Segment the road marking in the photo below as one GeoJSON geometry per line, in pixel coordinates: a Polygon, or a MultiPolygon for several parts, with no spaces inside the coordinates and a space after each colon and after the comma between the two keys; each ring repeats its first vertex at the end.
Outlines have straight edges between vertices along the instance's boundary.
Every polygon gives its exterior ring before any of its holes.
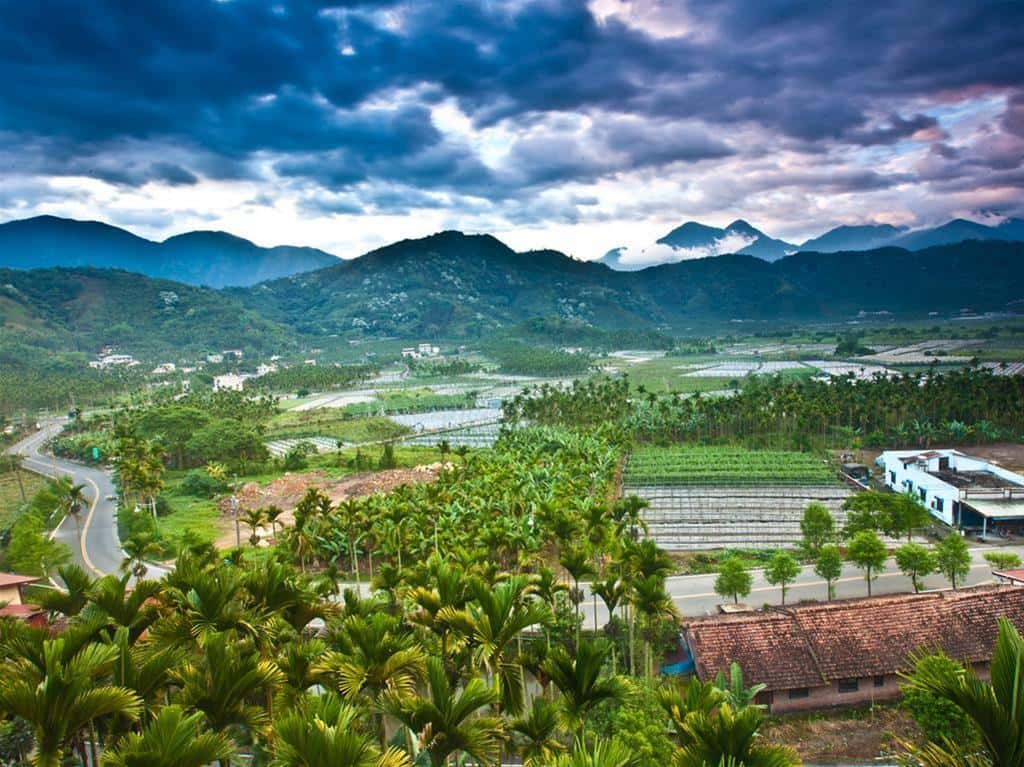
{"type": "MultiPolygon", "coordinates": [[[[95,566],[88,553],[86,546],[89,528],[100,498],[100,491],[95,481],[88,477],[84,477],[85,482],[91,485],[94,491],[94,497],[91,503],[87,517],[82,526],[79,541],[79,546],[84,563],[98,576],[102,576],[106,574],[95,566]]],[[[42,460],[29,457],[24,457],[24,463],[33,463],[43,467],[43,470],[37,470],[38,473],[55,478],[52,472],[52,465],[42,460]]],[[[51,533],[51,540],[67,518],[66,514],[51,533]]],[[[77,477],[74,472],[64,472],[73,478],[77,477]]]]}

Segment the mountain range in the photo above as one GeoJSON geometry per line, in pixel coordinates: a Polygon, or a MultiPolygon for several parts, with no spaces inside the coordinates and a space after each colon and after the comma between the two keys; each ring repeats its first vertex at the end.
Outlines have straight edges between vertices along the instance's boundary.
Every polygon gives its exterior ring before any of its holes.
{"type": "MultiPolygon", "coordinates": [[[[978,239],[914,251],[893,247],[831,253],[801,252],[772,261],[744,253],[686,260],[629,272],[616,271],[601,263],[577,260],[553,250],[517,252],[493,236],[447,231],[423,238],[398,242],[345,262],[328,255],[330,266],[248,285],[218,289],[182,284],[189,271],[184,268],[177,282],[113,268],[73,267],[0,270],[0,363],[27,359],[32,348],[91,353],[108,344],[136,354],[184,356],[228,347],[260,351],[309,348],[359,338],[443,339],[486,338],[534,318],[557,318],[606,330],[649,329],[679,333],[737,321],[847,321],[863,313],[887,312],[898,318],[953,314],[966,307],[979,311],[1019,311],[1024,304],[1024,243],[978,239]]],[[[234,259],[256,258],[264,249],[216,234],[214,244],[232,243],[234,259]]],[[[60,254],[53,250],[42,255],[27,247],[18,254],[26,266],[60,254]]],[[[99,231],[116,243],[132,236],[108,226],[99,231]]],[[[684,227],[678,238],[702,234],[696,227],[684,227]]],[[[202,242],[200,233],[184,237],[186,242],[202,242]]],[[[182,247],[170,239],[157,249],[182,247]]]]}
{"type": "Polygon", "coordinates": [[[195,285],[214,287],[243,286],[332,265],[338,258],[314,248],[286,246],[264,248],[240,237],[217,231],[193,231],[156,242],[135,235],[123,229],[99,222],[79,221],[51,216],[41,216],[0,224],[0,267],[27,269],[54,267],[90,267],[119,269],[195,285]]]}
{"type": "Polygon", "coordinates": [[[937,227],[915,230],[888,225],[839,226],[819,236],[797,244],[773,238],[743,220],[736,220],[723,229],[694,222],[687,222],[660,238],[651,246],[638,250],[621,247],[610,250],[599,260],[611,268],[621,271],[635,271],[659,264],[733,253],[753,256],[771,262],[799,252],[832,253],[846,251],[863,251],[886,247],[902,248],[913,251],[936,246],[976,240],[1024,241],[1024,219],[1009,218],[997,225],[990,226],[963,219],[955,219],[937,227]]]}

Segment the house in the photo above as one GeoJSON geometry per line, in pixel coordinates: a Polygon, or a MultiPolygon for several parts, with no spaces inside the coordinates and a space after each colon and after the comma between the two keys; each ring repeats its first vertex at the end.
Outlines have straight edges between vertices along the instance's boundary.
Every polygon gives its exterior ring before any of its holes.
{"type": "Polygon", "coordinates": [[[1001,467],[995,463],[950,449],[884,451],[878,460],[884,467],[886,484],[895,491],[910,493],[938,519],[946,524],[960,529],[978,530],[984,537],[996,522],[1017,529],[1024,521],[1024,477],[1001,467]]]}
{"type": "Polygon", "coordinates": [[[430,343],[419,343],[416,350],[420,356],[434,357],[438,355],[440,351],[439,347],[431,345],[430,343]]]}
{"type": "Polygon", "coordinates": [[[31,623],[35,625],[45,624],[45,611],[33,605],[26,603],[24,596],[24,587],[39,582],[40,578],[7,573],[0,573],[0,618],[11,618],[31,623]]]}
{"type": "Polygon", "coordinates": [[[698,678],[707,682],[736,662],[743,670],[745,683],[766,685],[758,700],[775,713],[866,703],[899,697],[900,673],[911,670],[916,653],[938,649],[984,673],[992,656],[999,618],[1006,617],[1019,629],[1024,629],[1024,589],[1007,586],[985,586],[972,589],[880,597],[774,608],[760,612],[695,619],[683,624],[683,633],[698,678]]]}
{"type": "Polygon", "coordinates": [[[242,391],[245,381],[248,376],[232,373],[220,375],[213,377],[213,387],[214,391],[242,391]]]}
{"type": "Polygon", "coordinates": [[[109,367],[121,366],[132,367],[139,364],[132,355],[118,354],[109,353],[111,354],[103,354],[96,359],[88,363],[90,368],[99,369],[105,369],[109,367]]]}
{"type": "Polygon", "coordinates": [[[401,350],[401,356],[404,358],[418,359],[420,355],[418,351],[415,347],[406,347],[401,350]]]}
{"type": "Polygon", "coordinates": [[[176,368],[175,363],[168,362],[157,365],[153,370],[151,375],[166,375],[175,372],[176,368]]]}
{"type": "Polygon", "coordinates": [[[260,364],[257,368],[256,377],[261,377],[278,371],[278,365],[271,363],[269,364],[260,364]]]}

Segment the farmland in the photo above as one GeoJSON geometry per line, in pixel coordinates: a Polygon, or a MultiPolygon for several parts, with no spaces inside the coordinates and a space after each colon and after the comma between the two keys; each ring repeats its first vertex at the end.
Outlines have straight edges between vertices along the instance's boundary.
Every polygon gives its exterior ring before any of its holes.
{"type": "Polygon", "coordinates": [[[625,491],[645,499],[650,504],[643,514],[649,533],[663,548],[676,551],[690,551],[723,548],[775,548],[791,546],[800,536],[799,523],[805,508],[812,502],[824,504],[840,523],[846,518],[842,506],[850,491],[838,483],[835,472],[823,459],[813,454],[778,450],[751,450],[727,447],[645,447],[636,451],[628,462],[623,481],[625,491]]]}
{"type": "Polygon", "coordinates": [[[827,484],[834,481],[835,473],[823,459],[807,453],[791,451],[759,450],[725,447],[644,447],[635,452],[628,462],[624,480],[625,485],[652,485],[751,484],[800,485],[827,484]]]}

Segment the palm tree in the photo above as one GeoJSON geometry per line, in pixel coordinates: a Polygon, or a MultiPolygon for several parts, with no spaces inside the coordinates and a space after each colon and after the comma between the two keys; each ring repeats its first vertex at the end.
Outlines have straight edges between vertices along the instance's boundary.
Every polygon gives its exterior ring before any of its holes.
{"type": "Polygon", "coordinates": [[[277,521],[283,513],[283,509],[274,504],[272,504],[263,509],[263,514],[266,521],[272,525],[272,537],[276,538],[276,525],[277,521]]]}
{"type": "Polygon", "coordinates": [[[758,736],[759,731],[765,720],[763,712],[750,706],[736,712],[728,703],[724,703],[713,713],[698,712],[686,720],[680,734],[682,746],[676,762],[677,767],[707,767],[711,765],[742,765],[746,767],[798,767],[801,763],[795,751],[788,747],[759,744],[758,736]]]}
{"type": "Polygon", "coordinates": [[[432,767],[443,767],[453,753],[464,754],[480,764],[493,765],[498,761],[502,729],[501,718],[478,715],[480,710],[498,703],[497,695],[479,678],[472,678],[461,691],[453,689],[439,658],[431,658],[427,663],[426,696],[412,695],[391,691],[384,695],[383,709],[401,722],[420,739],[429,756],[432,767]]]}
{"type": "MultiPolygon", "coordinates": [[[[374,708],[378,705],[382,695],[388,692],[403,694],[411,693],[422,676],[426,655],[413,636],[403,625],[401,619],[384,612],[377,612],[369,616],[351,615],[333,630],[332,643],[340,649],[328,651],[315,666],[316,673],[349,701],[364,699],[374,708]]],[[[384,723],[380,715],[375,715],[377,733],[382,743],[384,738],[384,723]]]]}
{"type": "Polygon", "coordinates": [[[645,672],[649,675],[653,674],[652,646],[657,637],[657,630],[659,622],[664,617],[676,615],[677,611],[671,598],[664,588],[664,580],[656,575],[652,575],[635,584],[631,598],[634,608],[644,616],[644,624],[641,634],[644,640],[645,660],[645,672]]]}
{"type": "Polygon", "coordinates": [[[64,589],[40,590],[35,597],[36,603],[52,615],[59,614],[70,618],[76,616],[87,604],[89,600],[89,592],[93,584],[93,579],[83,568],[76,564],[67,564],[58,568],[59,579],[64,585],[64,589]]]}
{"type": "Polygon", "coordinates": [[[249,541],[252,546],[256,547],[261,539],[257,531],[261,527],[265,520],[265,514],[264,510],[260,508],[254,509],[246,509],[243,515],[243,521],[250,530],[250,534],[249,541]]]}
{"type": "Polygon", "coordinates": [[[617,676],[601,678],[601,671],[611,652],[611,645],[605,641],[590,642],[584,641],[577,645],[575,655],[571,656],[563,647],[554,647],[542,667],[544,671],[561,693],[561,707],[568,727],[584,739],[587,719],[597,705],[605,701],[622,699],[627,690],[622,679],[617,676]]]}
{"type": "Polygon", "coordinates": [[[163,708],[141,732],[129,734],[112,748],[105,751],[102,758],[102,767],[204,767],[214,761],[224,763],[234,755],[234,746],[225,734],[209,732],[203,725],[203,713],[185,714],[180,706],[172,705],[163,708]]]}
{"type": "Polygon", "coordinates": [[[408,757],[398,749],[392,748],[382,751],[371,738],[360,731],[360,710],[346,703],[331,693],[320,696],[311,697],[278,719],[275,725],[274,754],[269,767],[412,767],[408,757]]]}
{"type": "Polygon", "coordinates": [[[446,607],[438,616],[465,638],[475,650],[475,654],[490,679],[497,698],[506,712],[516,714],[522,711],[525,696],[522,664],[511,657],[513,642],[517,643],[522,632],[530,627],[549,623],[550,611],[544,603],[532,598],[528,578],[516,576],[493,587],[476,578],[469,583],[473,599],[462,611],[446,607]]]}
{"type": "MultiPolygon", "coordinates": [[[[210,729],[217,732],[246,733],[250,736],[259,736],[268,724],[268,711],[250,701],[279,686],[284,676],[272,662],[260,658],[249,642],[230,640],[225,633],[210,633],[205,638],[202,655],[191,659],[170,675],[180,687],[176,699],[188,709],[202,712],[210,729]]],[[[228,759],[221,759],[221,765],[228,765],[228,759]]]]}
{"type": "Polygon", "coordinates": [[[535,767],[553,762],[555,758],[567,749],[560,737],[560,720],[558,707],[546,699],[539,697],[533,700],[532,706],[527,715],[510,723],[509,729],[524,742],[519,751],[525,767],[535,767]]]}
{"type": "Polygon", "coordinates": [[[580,546],[564,549],[559,559],[560,563],[573,579],[573,589],[570,595],[575,607],[576,629],[576,639],[578,644],[580,633],[580,607],[583,597],[578,585],[582,578],[595,575],[596,573],[588,553],[580,546]]]}
{"type": "Polygon", "coordinates": [[[998,622],[998,633],[990,669],[990,681],[981,680],[969,666],[966,670],[918,663],[916,672],[906,677],[911,688],[926,692],[957,707],[966,717],[978,734],[978,741],[969,752],[965,744],[945,739],[940,743],[930,743],[924,747],[908,746],[912,758],[923,767],[952,767],[959,764],[968,767],[1008,767],[1024,764],[1024,675],[1020,672],[1024,666],[1024,641],[1015,627],[1004,617],[998,622]]]}
{"type": "Polygon", "coordinates": [[[144,532],[140,532],[126,538],[122,543],[122,550],[125,556],[120,566],[121,571],[129,571],[138,579],[143,578],[148,570],[147,561],[161,557],[164,552],[153,536],[144,532]]]}
{"type": "MultiPolygon", "coordinates": [[[[16,658],[8,667],[0,684],[0,711],[24,719],[33,729],[36,745],[33,763],[39,767],[60,767],[72,741],[77,739],[82,730],[99,718],[114,714],[136,719],[142,708],[142,701],[129,689],[100,682],[118,658],[118,648],[107,645],[89,644],[76,648],[63,638],[43,639],[37,644],[33,639],[23,638],[12,643],[16,658]]],[[[84,746],[81,756],[85,761],[84,746]]]]}
{"type": "Polygon", "coordinates": [[[82,612],[83,618],[98,618],[111,627],[123,627],[129,630],[134,643],[153,623],[157,619],[156,597],[163,591],[158,581],[142,581],[137,583],[133,589],[128,588],[129,574],[120,577],[109,575],[97,580],[88,591],[89,603],[82,612]]]}
{"type": "MultiPolygon", "coordinates": [[[[614,739],[609,741],[598,740],[589,746],[580,739],[576,741],[572,754],[563,754],[551,762],[552,767],[631,767],[639,762],[639,757],[628,747],[620,741],[614,739]]],[[[707,767],[719,767],[710,765],[707,767]]]]}
{"type": "Polygon", "coordinates": [[[69,484],[65,489],[61,498],[60,503],[61,508],[64,513],[70,515],[74,519],[76,526],[76,531],[80,549],[82,544],[81,537],[81,521],[80,514],[84,506],[88,504],[85,495],[85,483],[81,484],[69,484]]]}

